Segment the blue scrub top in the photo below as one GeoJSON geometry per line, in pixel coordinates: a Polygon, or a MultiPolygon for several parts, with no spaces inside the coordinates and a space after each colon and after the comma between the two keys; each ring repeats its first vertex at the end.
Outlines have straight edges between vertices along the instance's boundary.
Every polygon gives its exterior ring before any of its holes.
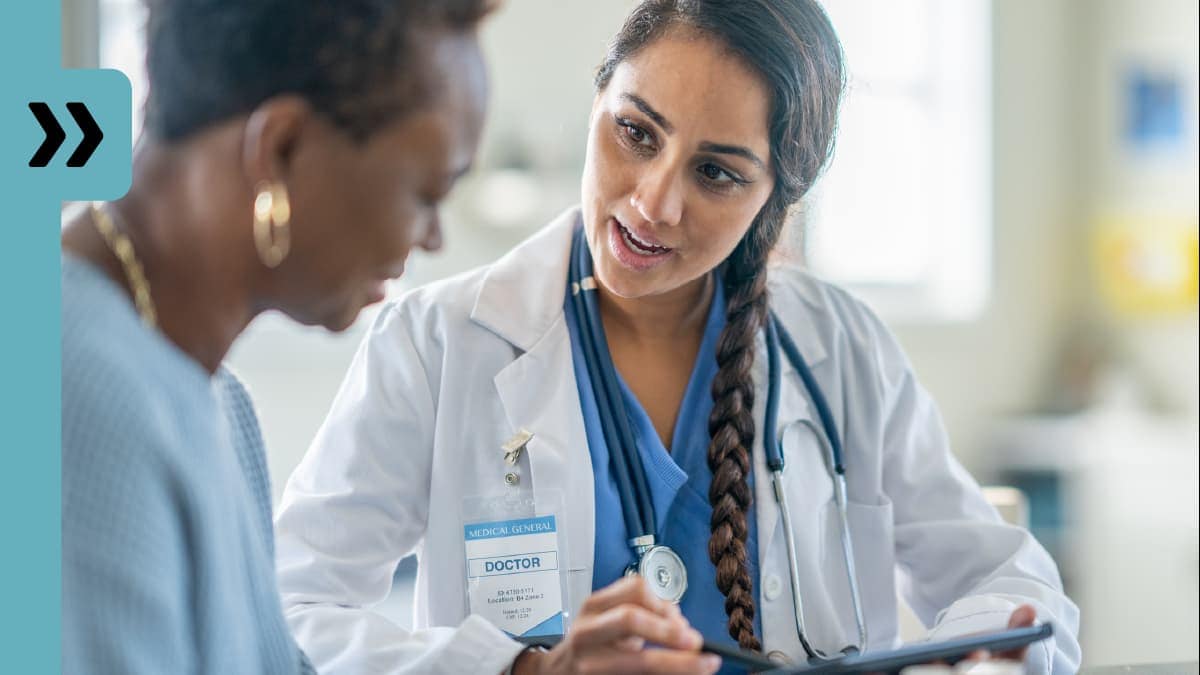
{"type": "MultiPolygon", "coordinates": [[[[679,606],[686,619],[709,640],[736,647],[736,642],[729,636],[723,596],[715,584],[716,570],[708,555],[712,509],[707,497],[712,475],[706,460],[709,442],[708,421],[712,409],[711,384],[717,372],[715,353],[717,341],[725,323],[723,284],[717,281],[701,344],[677,417],[670,452],[664,447],[647,413],[621,377],[617,374],[627,413],[647,475],[656,517],[659,543],[669,546],[681,557],[688,570],[688,588],[679,606]]],[[[609,451],[604,438],[590,376],[579,339],[580,328],[568,288],[564,305],[571,342],[572,356],[595,482],[595,543],[593,589],[603,588],[619,579],[634,559],[615,482],[611,472],[609,451]]],[[[751,580],[756,593],[759,585],[756,521],[753,504],[747,514],[748,527],[747,554],[751,580]]],[[[757,612],[754,621],[756,635],[762,636],[760,619],[757,612]]],[[[744,672],[726,665],[721,673],[744,672]]],[[[753,471],[748,478],[753,486],[753,471]]]]}

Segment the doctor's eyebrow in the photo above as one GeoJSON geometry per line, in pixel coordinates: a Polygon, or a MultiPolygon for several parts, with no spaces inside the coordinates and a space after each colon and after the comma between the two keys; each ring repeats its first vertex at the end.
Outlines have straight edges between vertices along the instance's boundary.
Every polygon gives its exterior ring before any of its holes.
{"type": "Polygon", "coordinates": [[[732,155],[741,157],[751,162],[759,169],[765,169],[765,163],[749,149],[743,146],[738,146],[714,143],[705,141],[700,144],[700,150],[706,152],[732,155]]]}
{"type": "Polygon", "coordinates": [[[632,104],[636,107],[644,114],[648,116],[668,134],[674,133],[674,126],[660,113],[651,106],[642,98],[632,93],[624,92],[620,98],[632,104]]]}
{"type": "MultiPolygon", "coordinates": [[[[735,145],[716,143],[705,141],[700,144],[700,150],[704,152],[737,156],[747,160],[754,164],[758,169],[766,169],[765,162],[747,147],[735,145]]],[[[651,119],[669,135],[674,132],[674,127],[666,118],[642,98],[634,94],[626,92],[619,98],[632,104],[651,119]]]]}

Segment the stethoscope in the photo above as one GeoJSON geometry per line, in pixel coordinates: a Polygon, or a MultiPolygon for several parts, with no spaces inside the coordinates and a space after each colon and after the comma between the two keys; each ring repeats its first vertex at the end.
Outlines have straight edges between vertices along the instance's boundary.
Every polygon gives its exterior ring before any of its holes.
{"type": "MultiPolygon", "coordinates": [[[[792,338],[772,311],[765,327],[768,362],[768,386],[763,435],[763,446],[775,496],[780,509],[787,550],[795,621],[799,640],[811,660],[829,660],[865,650],[867,634],[856,576],[847,512],[847,494],[842,446],[828,402],[792,338]],[[824,434],[809,420],[801,420],[820,441],[831,476],[840,523],[842,548],[858,633],[858,642],[830,655],[812,646],[807,637],[794,540],[786,492],[783,486],[784,461],[782,443],[775,437],[782,375],[778,358],[781,349],[798,372],[816,408],[824,434]]],[[[621,505],[626,531],[633,535],[628,541],[637,559],[625,572],[641,576],[657,597],[678,604],[687,589],[687,570],[681,558],[669,547],[657,542],[657,528],[649,485],[628,417],[622,411],[623,399],[600,316],[594,278],[591,256],[582,227],[575,232],[569,264],[571,300],[579,325],[578,333],[595,397],[601,429],[610,454],[611,468],[621,505]]]]}

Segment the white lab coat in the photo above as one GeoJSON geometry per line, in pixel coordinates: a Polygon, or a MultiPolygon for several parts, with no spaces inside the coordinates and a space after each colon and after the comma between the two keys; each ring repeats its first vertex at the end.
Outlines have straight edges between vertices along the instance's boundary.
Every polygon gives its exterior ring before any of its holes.
{"type": "MultiPolygon", "coordinates": [[[[501,672],[521,648],[492,625],[468,612],[461,505],[464,497],[503,492],[508,471],[500,445],[522,428],[535,434],[517,467],[522,488],[559,489],[566,495],[568,611],[575,612],[591,591],[595,521],[592,472],[563,311],[568,253],[579,210],[572,209],[490,266],[415,290],[384,310],[358,351],[331,411],[304,460],[288,481],[277,523],[279,580],[287,619],[305,651],[322,673],[470,672],[485,675],[501,672]],[[418,559],[413,633],[401,629],[370,609],[388,595],[397,561],[415,552],[418,559]]],[[[894,338],[870,311],[844,292],[790,268],[773,269],[771,303],[806,358],[827,397],[844,440],[853,545],[871,648],[897,644],[897,587],[936,639],[1002,627],[1019,603],[1033,603],[1041,620],[1054,622],[1057,637],[1030,650],[1031,672],[1074,672],[1080,661],[1077,608],[1063,593],[1055,564],[1027,531],[1004,524],[951,453],[934,403],[918,382],[894,338]]],[[[818,421],[799,375],[783,357],[784,368],[778,423],[787,463],[785,473],[810,640],[827,651],[852,643],[857,637],[828,470],[819,443],[801,420],[818,421]]],[[[764,650],[803,659],[793,617],[785,539],[760,445],[753,451],[760,579],[758,598],[764,650]]],[[[766,360],[762,337],[756,359],[756,421],[762,426],[766,360]]]]}

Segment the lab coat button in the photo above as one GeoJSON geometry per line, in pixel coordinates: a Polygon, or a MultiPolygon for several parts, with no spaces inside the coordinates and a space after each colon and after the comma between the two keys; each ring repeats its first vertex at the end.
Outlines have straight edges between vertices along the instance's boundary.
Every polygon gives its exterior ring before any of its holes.
{"type": "Polygon", "coordinates": [[[766,600],[772,601],[778,598],[782,589],[782,584],[779,575],[771,574],[766,577],[764,583],[763,590],[766,600]]]}
{"type": "Polygon", "coordinates": [[[782,665],[786,665],[790,664],[790,660],[785,653],[778,650],[774,650],[767,653],[767,658],[773,662],[782,665]]]}

